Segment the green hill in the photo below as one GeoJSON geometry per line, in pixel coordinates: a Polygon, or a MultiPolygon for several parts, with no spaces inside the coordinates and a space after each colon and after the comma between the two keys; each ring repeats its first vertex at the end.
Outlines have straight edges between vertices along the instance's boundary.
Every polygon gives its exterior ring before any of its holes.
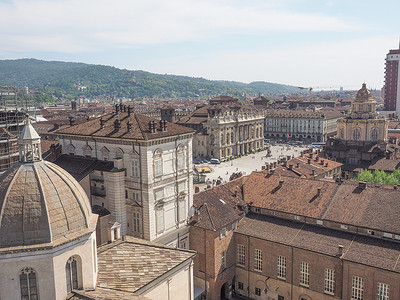
{"type": "MultiPolygon", "coordinates": [[[[143,71],[135,71],[100,65],[94,65],[79,63],[44,61],[33,59],[19,59],[17,60],[0,60],[0,85],[10,85],[18,87],[26,86],[42,95],[51,95],[60,98],[72,99],[79,96],[92,97],[104,96],[109,97],[166,97],[189,97],[202,96],[206,97],[224,94],[232,95],[249,94],[284,94],[298,92],[298,87],[264,82],[253,82],[249,84],[230,81],[215,81],[185,76],[155,74],[143,71]]],[[[43,102],[49,98],[42,98],[43,102]]]]}

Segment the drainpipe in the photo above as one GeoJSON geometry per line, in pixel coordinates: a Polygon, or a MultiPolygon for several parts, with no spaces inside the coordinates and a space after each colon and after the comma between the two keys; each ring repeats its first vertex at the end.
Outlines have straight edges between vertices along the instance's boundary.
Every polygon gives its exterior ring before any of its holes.
{"type": "Polygon", "coordinates": [[[248,256],[248,263],[247,267],[248,273],[247,292],[247,298],[250,299],[250,238],[251,237],[247,236],[248,242],[248,252],[247,250],[248,256]]]}
{"type": "Polygon", "coordinates": [[[207,262],[206,257],[207,259],[206,252],[206,247],[207,243],[206,238],[206,229],[203,229],[204,233],[204,262],[205,266],[204,271],[205,275],[204,282],[204,288],[206,297],[208,296],[207,287],[207,262]]]}
{"type": "Polygon", "coordinates": [[[291,247],[292,264],[292,268],[291,283],[291,299],[293,299],[293,284],[294,268],[294,262],[293,247],[291,247]]]}

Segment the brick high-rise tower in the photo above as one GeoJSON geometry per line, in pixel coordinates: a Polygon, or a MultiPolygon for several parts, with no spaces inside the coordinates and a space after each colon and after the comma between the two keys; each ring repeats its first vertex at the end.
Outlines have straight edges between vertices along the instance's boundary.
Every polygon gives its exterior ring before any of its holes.
{"type": "Polygon", "coordinates": [[[385,74],[385,86],[384,99],[385,109],[390,110],[396,110],[397,115],[400,116],[400,77],[399,79],[400,74],[399,70],[400,52],[400,44],[398,49],[390,50],[386,57],[385,74]]]}

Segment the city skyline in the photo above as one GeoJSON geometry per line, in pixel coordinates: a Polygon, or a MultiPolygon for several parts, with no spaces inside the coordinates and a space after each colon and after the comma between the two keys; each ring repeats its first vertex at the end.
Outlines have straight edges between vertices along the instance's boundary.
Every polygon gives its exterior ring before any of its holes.
{"type": "Polygon", "coordinates": [[[215,80],[229,80],[245,82],[264,81],[324,89],[357,89],[363,81],[369,88],[379,89],[383,86],[385,54],[390,50],[398,48],[399,34],[396,30],[400,24],[396,15],[400,4],[394,1],[379,5],[372,1],[335,1],[293,0],[279,1],[251,0],[244,3],[237,1],[183,1],[174,0],[166,2],[154,0],[144,2],[123,0],[114,2],[108,0],[79,2],[75,0],[48,1],[6,0],[0,2],[3,17],[0,21],[3,42],[0,48],[0,59],[34,58],[46,60],[55,60],[107,65],[133,70],[143,70],[155,73],[192,76],[215,80]]]}

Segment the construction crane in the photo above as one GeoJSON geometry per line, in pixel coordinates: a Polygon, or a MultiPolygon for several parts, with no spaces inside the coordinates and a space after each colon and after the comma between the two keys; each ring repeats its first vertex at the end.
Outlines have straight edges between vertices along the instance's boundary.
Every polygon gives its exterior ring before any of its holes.
{"type": "Polygon", "coordinates": [[[297,88],[302,89],[309,90],[309,95],[311,101],[312,99],[312,92],[313,88],[311,87],[299,87],[297,88]]]}

